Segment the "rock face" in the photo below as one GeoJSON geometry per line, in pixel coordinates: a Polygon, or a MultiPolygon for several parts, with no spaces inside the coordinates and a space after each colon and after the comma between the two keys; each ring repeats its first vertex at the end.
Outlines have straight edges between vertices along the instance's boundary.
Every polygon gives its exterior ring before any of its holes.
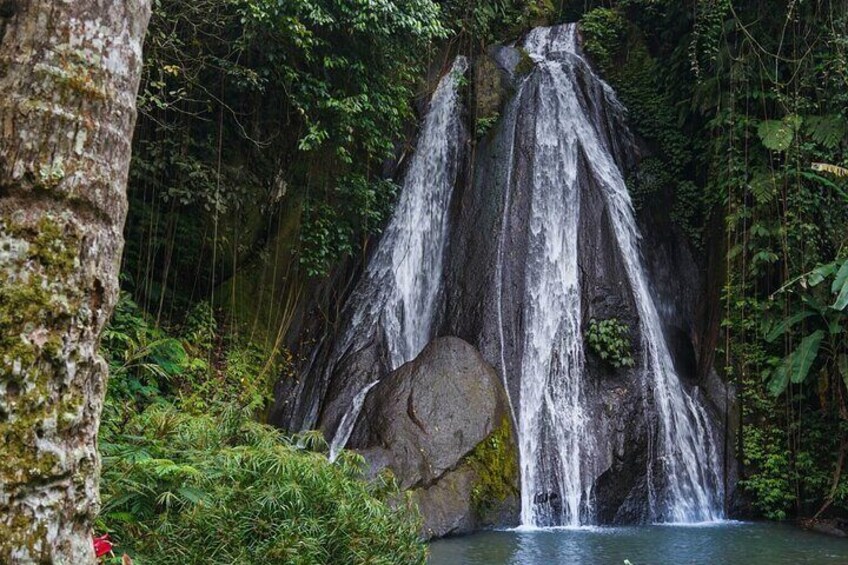
{"type": "Polygon", "coordinates": [[[497,117],[501,110],[509,90],[509,84],[499,64],[493,56],[487,53],[479,56],[475,62],[474,71],[475,115],[477,119],[497,117]]]}
{"type": "Polygon", "coordinates": [[[347,447],[356,449],[366,458],[374,474],[390,468],[402,489],[412,489],[424,519],[424,535],[429,538],[465,532],[506,520],[516,512],[518,469],[506,394],[495,371],[470,344],[457,338],[445,337],[432,341],[417,358],[388,375],[369,393],[347,447]]]}

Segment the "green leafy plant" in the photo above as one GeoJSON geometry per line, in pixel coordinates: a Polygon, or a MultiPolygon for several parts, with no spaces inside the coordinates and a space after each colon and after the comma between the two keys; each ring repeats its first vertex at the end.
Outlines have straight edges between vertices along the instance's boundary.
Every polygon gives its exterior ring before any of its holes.
{"type": "Polygon", "coordinates": [[[479,118],[476,120],[475,129],[476,137],[481,138],[485,136],[498,121],[501,118],[499,113],[492,114],[494,115],[479,118]]]}
{"type": "Polygon", "coordinates": [[[603,69],[609,69],[613,63],[613,59],[620,48],[626,36],[628,23],[618,10],[606,8],[597,8],[585,13],[581,19],[581,30],[585,35],[584,48],[592,57],[595,63],[603,69]]]}
{"type": "Polygon", "coordinates": [[[782,120],[766,120],[759,123],[758,130],[758,134],[764,146],[773,151],[784,151],[790,147],[795,137],[796,132],[799,130],[803,122],[803,117],[793,114],[785,116],[782,120]]]}
{"type": "Polygon", "coordinates": [[[635,362],[632,356],[632,348],[628,325],[615,318],[611,318],[599,321],[591,318],[585,337],[592,351],[601,359],[616,368],[633,367],[635,362]]]}
{"type": "Polygon", "coordinates": [[[797,384],[803,383],[811,373],[811,369],[820,357],[835,370],[839,371],[848,387],[848,377],[839,361],[845,358],[845,354],[840,352],[841,337],[845,331],[845,325],[848,320],[845,311],[848,306],[848,258],[821,265],[809,272],[788,282],[777,294],[788,292],[800,293],[803,306],[791,315],[768,327],[764,337],[765,341],[772,343],[784,336],[797,325],[803,323],[809,328],[806,336],[802,338],[795,349],[764,374],[769,392],[774,396],[782,394],[790,383],[797,384]],[[816,288],[832,278],[828,291],[815,293],[816,288]]]}
{"type": "MultiPolygon", "coordinates": [[[[365,481],[363,459],[346,452],[333,465],[328,462],[322,433],[312,432],[290,438],[255,420],[269,400],[273,377],[287,369],[268,362],[269,352],[253,343],[223,333],[208,302],[193,306],[183,325],[167,330],[156,326],[127,293],[123,293],[101,344],[112,370],[100,433],[100,448],[103,459],[101,484],[103,504],[97,530],[109,532],[119,548],[143,563],[333,563],[423,563],[426,550],[417,537],[420,525],[416,510],[388,477],[365,481]]],[[[290,354],[279,357],[291,362],[290,354]]]]}
{"type": "Polygon", "coordinates": [[[328,463],[325,444],[315,434],[287,439],[272,427],[256,423],[243,411],[227,407],[201,415],[182,412],[167,404],[159,404],[131,417],[120,434],[108,432],[101,437],[103,506],[98,528],[109,532],[121,551],[126,551],[140,563],[263,563],[274,562],[298,564],[339,563],[425,563],[426,548],[418,539],[419,520],[413,507],[398,491],[394,484],[382,482],[368,483],[363,480],[364,461],[359,456],[345,452],[335,464],[328,463]]]}

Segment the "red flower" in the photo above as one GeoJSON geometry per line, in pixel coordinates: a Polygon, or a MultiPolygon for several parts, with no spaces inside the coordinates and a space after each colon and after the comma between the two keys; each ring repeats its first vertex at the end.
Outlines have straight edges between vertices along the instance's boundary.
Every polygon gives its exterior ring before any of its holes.
{"type": "Polygon", "coordinates": [[[113,543],[109,539],[109,534],[104,534],[101,536],[93,538],[93,543],[95,552],[97,557],[100,557],[107,554],[111,552],[113,547],[113,543]]]}

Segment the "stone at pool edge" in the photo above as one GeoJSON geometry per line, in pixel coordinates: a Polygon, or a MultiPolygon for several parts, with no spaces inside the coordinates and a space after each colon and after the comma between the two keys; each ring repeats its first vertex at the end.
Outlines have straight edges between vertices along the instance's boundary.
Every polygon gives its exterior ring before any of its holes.
{"type": "Polygon", "coordinates": [[[422,536],[428,539],[469,532],[488,527],[516,524],[519,509],[517,455],[506,393],[496,372],[472,345],[454,336],[434,339],[417,358],[388,375],[369,394],[348,445],[363,455],[374,475],[387,468],[391,470],[401,487],[412,491],[423,517],[422,536]],[[507,472],[490,473],[481,466],[492,457],[493,442],[502,452],[493,455],[510,462],[507,472]],[[493,492],[499,494],[494,501],[480,497],[493,492]],[[509,440],[492,442],[496,434],[509,440]]]}

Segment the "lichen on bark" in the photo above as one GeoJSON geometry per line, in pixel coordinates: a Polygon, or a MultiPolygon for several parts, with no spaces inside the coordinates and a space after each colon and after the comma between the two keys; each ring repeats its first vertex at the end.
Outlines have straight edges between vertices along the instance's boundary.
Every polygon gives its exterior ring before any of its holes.
{"type": "Polygon", "coordinates": [[[106,375],[105,362],[97,355],[98,338],[115,302],[126,205],[126,182],[141,61],[141,47],[149,15],[149,0],[18,0],[4,3],[0,18],[0,169],[0,439],[5,447],[0,461],[0,563],[94,563],[90,529],[97,510],[98,461],[96,439],[106,375]]]}

